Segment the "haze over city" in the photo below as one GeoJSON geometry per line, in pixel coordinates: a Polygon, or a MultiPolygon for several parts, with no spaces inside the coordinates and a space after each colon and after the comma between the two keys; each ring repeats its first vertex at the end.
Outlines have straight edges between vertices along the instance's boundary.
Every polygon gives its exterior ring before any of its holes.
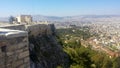
{"type": "Polygon", "coordinates": [[[120,0],[1,0],[0,3],[0,68],[120,68],[120,4],[120,0]]]}
{"type": "Polygon", "coordinates": [[[120,15],[120,0],[1,0],[0,3],[0,17],[4,17],[12,15],[14,16],[22,14],[24,14],[37,15],[37,14],[49,16],[68,16],[83,15],[120,15]]]}

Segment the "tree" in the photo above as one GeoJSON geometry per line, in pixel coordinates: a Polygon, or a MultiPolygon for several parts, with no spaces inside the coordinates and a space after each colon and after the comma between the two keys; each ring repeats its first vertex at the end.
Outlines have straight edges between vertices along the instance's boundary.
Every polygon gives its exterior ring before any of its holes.
{"type": "Polygon", "coordinates": [[[105,57],[103,63],[102,68],[112,68],[112,64],[113,65],[111,60],[109,58],[105,57]]]}
{"type": "Polygon", "coordinates": [[[15,22],[15,18],[12,16],[9,17],[9,22],[12,23],[13,23],[14,20],[15,22]]]}
{"type": "Polygon", "coordinates": [[[115,58],[115,60],[113,62],[113,68],[120,68],[120,57],[119,57],[115,58]]]}

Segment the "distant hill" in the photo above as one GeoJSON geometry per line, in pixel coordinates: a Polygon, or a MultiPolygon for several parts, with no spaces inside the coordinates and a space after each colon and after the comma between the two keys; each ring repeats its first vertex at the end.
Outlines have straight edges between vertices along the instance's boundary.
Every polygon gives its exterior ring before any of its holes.
{"type": "Polygon", "coordinates": [[[0,22],[8,22],[9,20],[8,19],[10,18],[6,17],[0,17],[0,22]]]}
{"type": "Polygon", "coordinates": [[[80,21],[86,19],[84,20],[88,19],[92,19],[90,20],[95,19],[97,19],[100,18],[98,19],[102,18],[100,19],[107,18],[111,18],[115,17],[120,18],[120,15],[85,15],[71,16],[66,16],[62,17],[54,16],[48,16],[38,15],[34,15],[32,16],[34,21],[47,21],[45,20],[50,21],[80,21]]]}
{"type": "Polygon", "coordinates": [[[33,16],[33,21],[58,21],[63,20],[63,17],[52,16],[48,16],[38,15],[33,15],[32,18],[33,16]]]}
{"type": "MultiPolygon", "coordinates": [[[[51,21],[64,22],[72,22],[70,21],[83,22],[83,24],[85,20],[85,22],[88,21],[86,22],[91,21],[89,22],[94,21],[107,21],[105,20],[110,19],[111,20],[117,18],[115,19],[120,19],[120,15],[85,15],[71,16],[67,16],[61,17],[55,16],[51,16],[37,15],[32,15],[33,19],[33,21],[51,21]]],[[[0,22],[8,22],[9,17],[0,17],[0,22]]]]}

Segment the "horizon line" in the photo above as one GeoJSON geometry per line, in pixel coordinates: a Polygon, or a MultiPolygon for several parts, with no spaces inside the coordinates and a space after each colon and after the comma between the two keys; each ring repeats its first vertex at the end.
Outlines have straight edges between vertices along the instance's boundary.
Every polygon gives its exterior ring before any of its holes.
{"type": "Polygon", "coordinates": [[[54,15],[48,15],[36,14],[18,14],[20,15],[15,15],[3,16],[5,17],[1,16],[0,18],[8,17],[13,16],[14,17],[22,15],[28,15],[35,16],[36,15],[45,16],[58,17],[67,17],[80,16],[120,16],[120,14],[86,14],[74,15],[68,15],[64,16],[54,15]]]}

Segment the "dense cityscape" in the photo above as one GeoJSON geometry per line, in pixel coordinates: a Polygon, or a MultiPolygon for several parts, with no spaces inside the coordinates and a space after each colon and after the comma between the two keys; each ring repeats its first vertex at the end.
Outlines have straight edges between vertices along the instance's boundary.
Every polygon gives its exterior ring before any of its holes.
{"type": "MultiPolygon", "coordinates": [[[[6,28],[22,30],[32,30],[33,33],[31,33],[37,35],[36,34],[39,32],[34,29],[41,29],[44,32],[48,31],[48,36],[50,30],[48,29],[44,29],[44,27],[51,27],[49,28],[53,31],[53,35],[55,35],[59,44],[63,47],[63,53],[65,52],[68,56],[62,55],[58,55],[61,56],[67,57],[65,58],[61,57],[61,58],[66,61],[62,61],[62,64],[64,64],[57,67],[60,68],[58,67],[72,68],[82,68],[80,67],[87,68],[94,68],[101,67],[110,68],[111,65],[111,68],[119,68],[119,65],[115,64],[120,62],[118,60],[120,56],[120,29],[119,31],[120,25],[119,20],[119,16],[97,16],[80,16],[76,18],[72,17],[70,18],[75,18],[73,19],[65,20],[65,19],[61,21],[57,21],[55,17],[53,18],[52,16],[53,21],[52,21],[48,19],[35,21],[31,15],[21,15],[19,16],[13,17],[15,16],[10,16],[8,19],[8,21],[2,21],[0,27],[1,28],[6,28]],[[105,58],[102,60],[107,63],[105,63],[101,62],[101,58],[105,58]],[[81,18],[80,19],[84,18],[82,21],[76,20],[77,19],[81,18]],[[79,58],[80,56],[81,58],[86,60],[87,61],[81,60],[79,58]],[[97,64],[100,62],[103,65],[101,65],[97,64]],[[74,20],[74,19],[77,21],[71,21],[69,20],[74,20]],[[98,57],[100,58],[96,59],[98,55],[100,56],[98,57]],[[30,26],[35,28],[29,28],[30,26]],[[99,52],[101,54],[96,54],[99,52]],[[79,56],[79,57],[77,57],[77,53],[79,56]],[[70,57],[68,61],[68,57],[69,56],[70,57]],[[38,24],[40,27],[38,28],[38,24]],[[51,25],[55,25],[55,27],[53,26],[51,25]],[[79,60],[75,60],[75,59],[79,59],[79,60]],[[84,64],[88,64],[87,66],[84,64]],[[85,55],[81,55],[84,54],[85,52],[85,55]],[[22,26],[26,25],[25,26],[25,27],[22,26]],[[57,31],[54,30],[56,29],[57,31]],[[108,65],[110,66],[105,66],[108,65]],[[74,52],[75,50],[75,54],[74,52]],[[73,51],[73,55],[72,53],[73,51]],[[99,61],[97,61],[98,59],[99,61]],[[78,50],[80,51],[77,51],[78,50]],[[80,52],[80,55],[79,54],[80,52]],[[89,54],[86,54],[87,53],[89,54]],[[70,62],[72,63],[69,63],[70,62]]],[[[33,59],[36,57],[36,59],[38,58],[42,58],[43,57],[39,56],[39,51],[42,49],[38,50],[38,54],[34,55],[30,51],[31,63],[31,68],[37,65],[37,67],[42,67],[38,65],[40,64],[36,64],[35,65],[36,61],[40,61],[42,60],[38,60],[33,59]],[[32,58],[31,56],[35,56],[33,57],[32,58]]],[[[34,43],[32,44],[39,46],[39,45],[32,41],[29,41],[34,43]]],[[[40,43],[36,38],[36,42],[40,44],[44,44],[42,43],[40,43]]],[[[49,39],[49,36],[45,37],[43,34],[43,38],[47,38],[48,37],[49,39]]],[[[49,51],[48,54],[51,51],[47,50],[45,51],[49,51]]],[[[46,61],[46,63],[47,63],[49,64],[50,63],[46,61]]],[[[45,61],[46,59],[43,58],[45,61]]],[[[51,53],[50,55],[52,56],[51,53]]],[[[32,32],[28,32],[30,33],[32,32]]],[[[42,47],[44,47],[43,45],[42,47]]],[[[55,63],[57,63],[56,61],[55,63]]],[[[50,65],[52,65],[51,63],[50,65]]],[[[48,64],[47,66],[49,66],[48,64]]],[[[30,37],[31,39],[31,36],[30,37]]],[[[40,46],[41,48],[41,45],[40,46]]]]}
{"type": "Polygon", "coordinates": [[[120,1],[118,0],[1,0],[0,3],[0,68],[120,68],[120,1]]]}
{"type": "MultiPolygon", "coordinates": [[[[52,17],[53,21],[49,19],[48,20],[46,16],[45,19],[41,20],[36,18],[40,16],[35,17],[34,15],[34,17],[37,19],[33,19],[31,15],[19,15],[21,16],[14,17],[12,16],[8,18],[8,23],[6,23],[6,25],[17,24],[26,24],[30,25],[35,24],[54,24],[57,29],[59,29],[66,28],[64,29],[71,28],[84,27],[88,27],[89,31],[92,36],[92,38],[91,36],[88,40],[84,40],[86,41],[90,44],[88,45],[92,45],[93,48],[97,50],[100,50],[107,53],[108,54],[113,57],[118,57],[120,54],[119,55],[120,45],[120,32],[119,27],[120,29],[120,25],[119,20],[120,22],[120,16],[114,15],[115,16],[110,15],[108,16],[102,15],[98,16],[100,15],[95,16],[97,15],[87,16],[78,16],[62,18],[61,21],[55,19],[60,18],[58,17],[52,17]]],[[[1,22],[1,27],[3,27],[2,23],[1,22]]]]}

